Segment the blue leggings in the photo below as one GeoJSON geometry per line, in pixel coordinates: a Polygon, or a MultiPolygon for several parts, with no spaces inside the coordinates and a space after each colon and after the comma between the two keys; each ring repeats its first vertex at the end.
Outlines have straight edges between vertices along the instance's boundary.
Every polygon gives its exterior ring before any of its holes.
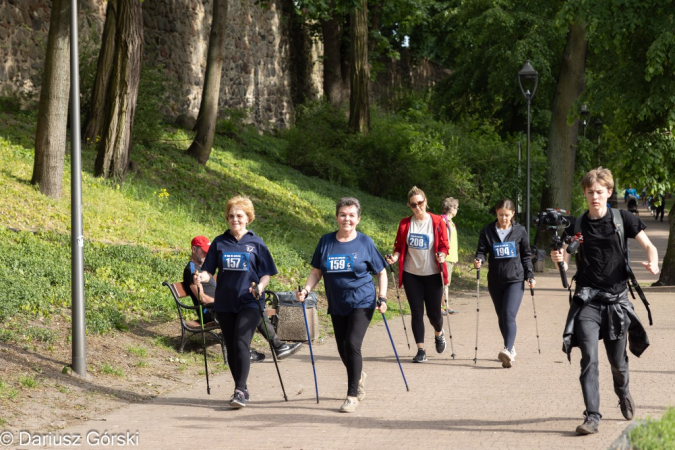
{"type": "Polygon", "coordinates": [[[524,290],[524,281],[504,285],[492,285],[488,284],[488,289],[494,305],[498,318],[499,327],[504,341],[504,347],[512,351],[515,340],[517,330],[516,317],[523,298],[524,290]]]}

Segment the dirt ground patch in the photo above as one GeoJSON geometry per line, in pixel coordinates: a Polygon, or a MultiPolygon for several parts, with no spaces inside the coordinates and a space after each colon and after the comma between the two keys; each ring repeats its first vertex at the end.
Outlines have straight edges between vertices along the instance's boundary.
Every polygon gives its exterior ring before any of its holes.
{"type": "MultiPolygon", "coordinates": [[[[100,335],[88,335],[86,341],[87,367],[88,373],[86,378],[71,374],[69,368],[71,363],[70,322],[62,318],[51,320],[48,325],[31,324],[30,330],[42,329],[52,337],[51,342],[36,341],[29,336],[14,332],[11,339],[4,338],[0,343],[0,429],[13,431],[28,430],[35,432],[46,432],[67,427],[80,421],[96,420],[109,411],[131,403],[145,402],[161,394],[188,384],[204,383],[204,361],[200,338],[191,338],[182,354],[177,352],[180,336],[178,321],[150,324],[146,323],[132,324],[129,331],[100,335]]],[[[226,370],[219,344],[212,338],[207,337],[209,371],[212,375],[226,370]]],[[[254,347],[262,347],[261,343],[254,343],[254,347]]]]}

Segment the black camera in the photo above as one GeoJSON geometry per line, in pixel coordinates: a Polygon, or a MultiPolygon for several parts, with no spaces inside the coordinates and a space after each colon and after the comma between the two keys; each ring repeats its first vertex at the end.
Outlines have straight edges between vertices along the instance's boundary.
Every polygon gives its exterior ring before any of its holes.
{"type": "Polygon", "coordinates": [[[562,226],[567,227],[570,223],[568,219],[560,212],[556,210],[552,209],[545,210],[547,211],[542,211],[536,216],[533,219],[534,224],[538,226],[542,230],[549,230],[556,229],[562,226]]]}

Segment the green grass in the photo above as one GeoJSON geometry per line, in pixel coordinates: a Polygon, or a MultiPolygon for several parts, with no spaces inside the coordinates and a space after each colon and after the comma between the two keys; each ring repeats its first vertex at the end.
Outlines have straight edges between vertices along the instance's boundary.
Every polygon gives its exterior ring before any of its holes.
{"type": "Polygon", "coordinates": [[[638,450],[660,450],[675,449],[675,408],[669,408],[659,421],[648,418],[644,424],[633,429],[629,435],[629,439],[633,449],[638,450]]]}
{"type": "Polygon", "coordinates": [[[17,397],[18,393],[18,390],[12,387],[4,381],[0,380],[0,399],[4,399],[13,400],[17,397]]]}
{"type": "Polygon", "coordinates": [[[131,354],[136,356],[143,357],[147,356],[147,350],[145,347],[139,346],[130,346],[127,348],[127,352],[131,354]]]}
{"type": "Polygon", "coordinates": [[[100,372],[104,374],[111,375],[119,377],[124,377],[124,372],[123,370],[112,365],[108,363],[104,363],[100,368],[100,372]]]}
{"type": "Polygon", "coordinates": [[[20,375],[18,378],[19,383],[22,387],[27,388],[34,388],[38,386],[38,381],[33,375],[29,374],[30,375],[20,375]]]}
{"type": "MultiPolygon", "coordinates": [[[[371,236],[382,253],[390,253],[399,219],[411,213],[403,201],[393,202],[304,175],[279,163],[265,151],[277,139],[245,130],[235,139],[217,135],[210,160],[205,167],[183,153],[193,136],[182,130],[167,128],[161,140],[147,146],[135,145],[130,156],[140,169],[121,183],[93,177],[95,149],[83,146],[82,201],[83,205],[86,323],[87,333],[105,333],[114,330],[127,331],[129,321],[174,320],[175,307],[168,291],[160,282],[180,280],[187,260],[190,238],[199,234],[213,238],[225,231],[224,206],[230,196],[241,194],[251,197],[256,209],[256,218],[250,228],[264,239],[271,251],[279,272],[270,285],[271,290],[291,290],[304,281],[309,271],[309,262],[320,235],[335,230],[334,205],[341,196],[355,196],[363,203],[360,231],[371,236]]],[[[0,247],[0,282],[5,287],[0,293],[0,341],[17,341],[17,332],[28,320],[55,315],[68,319],[70,315],[70,158],[66,157],[62,198],[55,200],[41,195],[37,187],[30,184],[34,157],[35,113],[15,111],[0,102],[0,247]]],[[[56,338],[47,329],[29,328],[29,339],[50,343],[56,338]]],[[[460,233],[460,253],[467,261],[475,244],[470,237],[460,233]]],[[[154,341],[155,345],[172,347],[172,343],[154,341]]],[[[389,302],[392,313],[398,309],[396,302],[389,302]]],[[[461,282],[461,277],[453,276],[453,282],[461,282]]]]}

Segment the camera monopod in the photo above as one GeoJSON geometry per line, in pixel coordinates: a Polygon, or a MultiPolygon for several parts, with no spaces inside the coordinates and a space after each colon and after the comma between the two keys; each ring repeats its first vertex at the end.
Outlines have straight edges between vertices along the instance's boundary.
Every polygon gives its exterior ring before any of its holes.
{"type": "MultiPolygon", "coordinates": [[[[409,391],[409,388],[398,356],[393,340],[386,318],[385,314],[381,313],[387,332],[397,361],[406,387],[406,390],[409,391]]],[[[378,299],[377,304],[378,308],[381,304],[381,303],[378,299]]]]}
{"type": "MultiPolygon", "coordinates": [[[[317,378],[316,374],[314,357],[313,356],[312,341],[309,329],[305,304],[303,300],[302,305],[303,313],[306,329],[308,346],[309,346],[311,360],[313,371],[315,385],[316,397],[317,403],[319,403],[319,398],[317,378]]],[[[298,292],[302,291],[299,285],[298,287],[298,292]]]]}
{"type": "Polygon", "coordinates": [[[288,400],[283,383],[279,369],[277,360],[276,353],[271,342],[269,332],[267,325],[267,321],[265,320],[263,308],[260,302],[260,293],[258,290],[258,286],[255,282],[251,282],[251,289],[254,297],[257,301],[258,306],[261,317],[262,322],[264,326],[265,332],[265,339],[268,341],[280,383],[285,401],[289,401],[288,400]]]}

